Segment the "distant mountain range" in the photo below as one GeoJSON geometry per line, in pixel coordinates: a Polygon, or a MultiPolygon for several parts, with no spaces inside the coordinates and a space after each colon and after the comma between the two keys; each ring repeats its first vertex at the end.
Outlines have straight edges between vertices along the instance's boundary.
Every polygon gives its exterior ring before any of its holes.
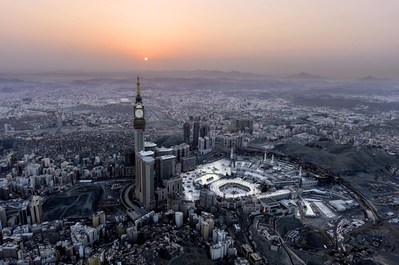
{"type": "Polygon", "coordinates": [[[265,78],[265,76],[263,75],[248,72],[232,71],[227,72],[216,70],[196,70],[192,71],[148,71],[143,73],[144,76],[167,77],[193,78],[236,78],[240,79],[251,78],[265,78]]]}
{"type": "Polygon", "coordinates": [[[305,72],[302,72],[295,75],[287,77],[289,78],[296,79],[322,79],[322,77],[315,75],[310,74],[305,72]]]}
{"type": "Polygon", "coordinates": [[[377,78],[373,76],[369,75],[359,79],[361,81],[373,82],[380,81],[390,81],[389,79],[385,78],[377,78]]]}
{"type": "MultiPolygon", "coordinates": [[[[279,79],[308,80],[324,80],[329,78],[305,72],[301,72],[297,74],[289,76],[281,77],[260,74],[248,72],[232,71],[227,72],[218,70],[197,70],[191,71],[179,70],[177,71],[165,71],[121,72],[75,72],[62,72],[31,74],[18,75],[6,77],[0,77],[0,83],[21,83],[36,80],[36,81],[41,80],[45,81],[52,80],[56,81],[58,80],[74,82],[77,85],[89,85],[92,83],[118,83],[135,82],[137,75],[145,79],[160,78],[172,78],[191,79],[195,78],[214,79],[235,79],[270,80],[279,79]]],[[[386,81],[394,81],[386,78],[378,78],[370,75],[358,79],[352,78],[353,81],[369,82],[386,81]]]]}
{"type": "Polygon", "coordinates": [[[0,83],[20,83],[25,82],[24,80],[12,78],[13,79],[1,78],[0,76],[0,83]]]}

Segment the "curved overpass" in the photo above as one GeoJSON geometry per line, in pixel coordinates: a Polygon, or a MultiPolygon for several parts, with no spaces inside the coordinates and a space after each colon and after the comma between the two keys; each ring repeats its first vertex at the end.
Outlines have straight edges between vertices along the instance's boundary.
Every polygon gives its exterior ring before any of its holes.
{"type": "Polygon", "coordinates": [[[131,183],[124,187],[120,195],[120,200],[125,208],[128,209],[134,208],[136,207],[133,203],[129,197],[130,190],[131,191],[134,187],[134,183],[131,183]]]}

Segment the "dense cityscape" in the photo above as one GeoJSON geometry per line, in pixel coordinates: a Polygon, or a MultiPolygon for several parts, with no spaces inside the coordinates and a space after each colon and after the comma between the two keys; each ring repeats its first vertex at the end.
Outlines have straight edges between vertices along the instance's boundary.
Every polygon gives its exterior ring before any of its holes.
{"type": "Polygon", "coordinates": [[[367,76],[360,79],[332,80],[305,73],[283,78],[272,78],[240,72],[195,71],[191,72],[147,72],[139,78],[130,74],[95,76],[76,74],[8,76],[0,79],[0,214],[1,233],[0,264],[395,264],[399,217],[398,176],[399,82],[367,76]]]}
{"type": "Polygon", "coordinates": [[[142,1],[138,0],[100,1],[93,0],[75,1],[36,0],[32,1],[0,1],[0,265],[277,265],[395,265],[399,259],[399,18],[399,0],[296,1],[230,1],[142,1]]]}

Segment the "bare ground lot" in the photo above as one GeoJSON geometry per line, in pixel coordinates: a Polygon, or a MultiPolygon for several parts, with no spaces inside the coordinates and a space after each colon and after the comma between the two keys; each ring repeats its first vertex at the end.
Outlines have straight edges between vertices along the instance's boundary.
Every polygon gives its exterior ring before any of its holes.
{"type": "Polygon", "coordinates": [[[98,203],[103,193],[103,188],[100,186],[90,186],[87,185],[83,186],[79,186],[70,190],[66,192],[51,196],[43,205],[44,219],[49,221],[53,220],[62,219],[69,217],[79,217],[88,216],[92,214],[96,211],[98,203]]]}

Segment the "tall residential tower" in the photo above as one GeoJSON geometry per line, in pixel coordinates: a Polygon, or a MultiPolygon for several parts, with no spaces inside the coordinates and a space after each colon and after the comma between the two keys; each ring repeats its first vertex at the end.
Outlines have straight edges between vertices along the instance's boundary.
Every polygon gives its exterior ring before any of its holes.
{"type": "Polygon", "coordinates": [[[183,126],[184,132],[184,141],[186,144],[190,144],[190,136],[191,124],[187,122],[186,123],[185,122],[183,126]]]}

